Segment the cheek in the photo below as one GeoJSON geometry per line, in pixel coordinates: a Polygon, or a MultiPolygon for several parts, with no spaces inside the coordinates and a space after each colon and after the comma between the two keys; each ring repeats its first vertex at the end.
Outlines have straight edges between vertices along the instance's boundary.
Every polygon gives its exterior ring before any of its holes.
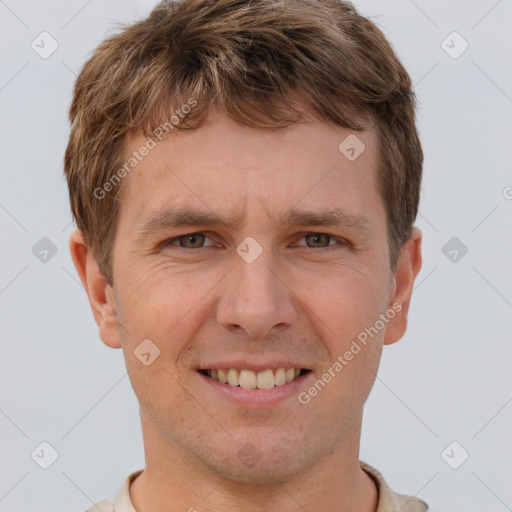
{"type": "Polygon", "coordinates": [[[150,339],[158,346],[163,360],[171,364],[175,363],[202,324],[212,306],[209,300],[212,292],[212,284],[222,279],[223,274],[212,272],[184,273],[177,268],[164,264],[158,263],[139,271],[134,270],[125,274],[127,276],[120,286],[121,309],[122,315],[121,321],[125,328],[123,343],[126,347],[126,356],[133,358],[132,352],[144,339],[150,339]]]}
{"type": "MultiPolygon", "coordinates": [[[[328,278],[317,281],[318,286],[306,288],[308,304],[314,312],[310,318],[328,351],[330,360],[326,364],[319,378],[323,382],[328,381],[324,397],[339,414],[350,416],[366,399],[373,385],[381,356],[385,330],[379,322],[379,316],[386,311],[389,291],[389,284],[384,277],[385,273],[369,267],[349,268],[345,267],[329,273],[328,278]]],[[[314,395],[324,385],[317,381],[316,388],[310,390],[314,395]]]]}
{"type": "MultiPolygon", "coordinates": [[[[176,404],[180,395],[176,379],[180,380],[175,363],[188,341],[185,336],[183,320],[189,307],[189,302],[182,291],[178,293],[167,280],[157,278],[156,274],[145,272],[135,276],[132,272],[125,280],[122,286],[121,315],[119,319],[122,324],[122,346],[127,368],[132,386],[142,408],[147,411],[159,411],[163,419],[176,404]]],[[[190,330],[186,334],[193,335],[190,330]]]]}
{"type": "Polygon", "coordinates": [[[305,280],[304,275],[295,277],[295,283],[302,283],[301,287],[295,286],[298,294],[311,312],[310,316],[311,321],[320,326],[327,339],[331,340],[330,346],[341,350],[365,329],[373,325],[386,308],[389,294],[389,286],[382,272],[375,268],[340,265],[327,272],[315,275],[305,280]],[[316,284],[311,286],[311,280],[316,284]]]}
{"type": "Polygon", "coordinates": [[[136,323],[138,327],[158,326],[165,320],[169,327],[173,322],[182,316],[188,300],[194,293],[195,288],[192,280],[183,278],[176,270],[161,260],[151,265],[128,267],[120,286],[124,312],[126,321],[136,323]]]}

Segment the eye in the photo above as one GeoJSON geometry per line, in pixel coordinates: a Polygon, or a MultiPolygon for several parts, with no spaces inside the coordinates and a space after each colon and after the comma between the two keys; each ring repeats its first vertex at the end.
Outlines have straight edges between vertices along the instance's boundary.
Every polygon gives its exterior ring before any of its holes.
{"type": "Polygon", "coordinates": [[[183,248],[195,249],[213,245],[213,243],[207,244],[205,246],[205,241],[211,239],[202,233],[193,233],[179,236],[169,240],[165,242],[165,246],[172,245],[178,245],[183,248]]]}
{"type": "Polygon", "coordinates": [[[302,246],[306,245],[309,248],[326,248],[330,246],[341,245],[346,245],[346,242],[344,240],[329,234],[323,233],[308,233],[301,238],[301,240],[305,240],[307,244],[300,243],[296,244],[302,246]]]}

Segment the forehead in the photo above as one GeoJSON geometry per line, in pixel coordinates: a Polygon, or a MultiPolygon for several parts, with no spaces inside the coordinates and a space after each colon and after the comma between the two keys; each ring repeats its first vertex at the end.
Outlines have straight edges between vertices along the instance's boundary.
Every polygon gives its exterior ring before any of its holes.
{"type": "Polygon", "coordinates": [[[292,207],[312,211],[320,205],[328,209],[342,206],[358,216],[379,198],[376,177],[378,163],[376,135],[371,128],[358,133],[333,125],[311,120],[271,131],[242,126],[216,110],[210,114],[207,123],[195,131],[173,132],[161,141],[154,137],[132,136],[126,139],[124,158],[126,162],[144,147],[151,147],[122,181],[121,212],[130,213],[134,222],[170,206],[177,208],[193,205],[215,212],[244,211],[246,216],[260,212],[278,218],[292,207]]]}

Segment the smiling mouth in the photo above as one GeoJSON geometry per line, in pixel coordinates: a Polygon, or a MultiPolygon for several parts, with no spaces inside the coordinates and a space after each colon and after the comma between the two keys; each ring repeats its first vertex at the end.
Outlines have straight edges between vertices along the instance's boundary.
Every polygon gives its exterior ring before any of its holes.
{"type": "Polygon", "coordinates": [[[224,384],[234,387],[240,387],[246,389],[270,389],[274,387],[281,386],[293,381],[312,371],[308,369],[285,368],[281,367],[276,369],[268,369],[257,372],[246,369],[239,370],[234,368],[224,369],[203,369],[197,370],[203,375],[224,384]]]}

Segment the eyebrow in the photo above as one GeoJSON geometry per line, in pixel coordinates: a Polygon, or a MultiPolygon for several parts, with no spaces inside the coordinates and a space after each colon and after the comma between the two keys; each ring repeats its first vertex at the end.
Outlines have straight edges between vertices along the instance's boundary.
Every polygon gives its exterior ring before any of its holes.
{"type": "MultiPolygon", "coordinates": [[[[202,211],[187,207],[171,207],[151,213],[135,231],[136,238],[141,240],[150,235],[178,227],[196,227],[200,226],[213,227],[223,227],[233,229],[239,229],[243,222],[244,210],[238,210],[229,218],[224,218],[211,211],[202,211]]],[[[322,226],[336,228],[343,228],[358,234],[366,240],[372,236],[373,231],[367,218],[359,214],[353,214],[346,212],[340,208],[331,210],[314,212],[292,209],[287,212],[274,223],[274,228],[302,226],[322,226]]]]}
{"type": "Polygon", "coordinates": [[[218,226],[235,229],[241,227],[244,211],[237,211],[231,220],[223,218],[211,211],[201,211],[193,209],[189,207],[170,207],[165,209],[154,212],[143,222],[140,228],[136,230],[136,238],[142,239],[149,235],[163,231],[173,227],[218,226]]]}
{"type": "Polygon", "coordinates": [[[366,240],[370,238],[374,234],[368,219],[362,215],[349,213],[340,208],[337,208],[332,210],[315,212],[301,211],[293,209],[289,211],[278,221],[277,226],[298,226],[302,225],[315,226],[321,226],[346,229],[349,231],[357,233],[366,240]]]}

